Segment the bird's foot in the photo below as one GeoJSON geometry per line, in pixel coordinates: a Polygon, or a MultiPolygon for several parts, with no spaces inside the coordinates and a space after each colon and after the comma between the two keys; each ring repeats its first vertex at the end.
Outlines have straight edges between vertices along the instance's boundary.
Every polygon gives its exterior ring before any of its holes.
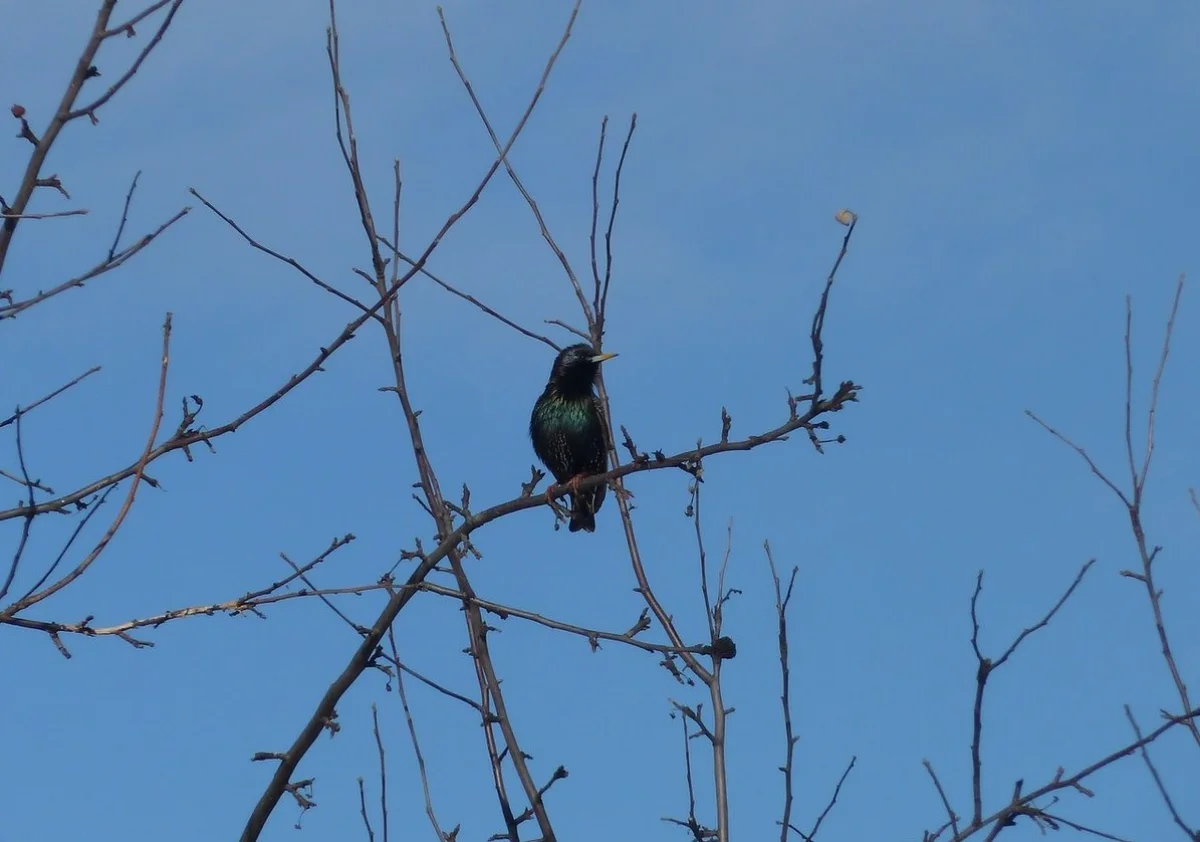
{"type": "Polygon", "coordinates": [[[591,475],[587,473],[579,473],[562,483],[556,483],[550,486],[545,493],[548,502],[552,501],[555,495],[560,494],[564,491],[574,494],[578,494],[580,483],[591,475]]]}
{"type": "Polygon", "coordinates": [[[579,494],[579,484],[590,475],[586,473],[579,473],[574,476],[565,483],[566,488],[573,494],[579,494]]]}

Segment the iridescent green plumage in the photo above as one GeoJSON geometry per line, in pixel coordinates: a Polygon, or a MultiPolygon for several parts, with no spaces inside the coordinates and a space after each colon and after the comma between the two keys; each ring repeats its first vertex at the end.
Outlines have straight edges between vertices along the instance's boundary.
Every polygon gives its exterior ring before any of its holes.
{"type": "MultiPolygon", "coordinates": [[[[616,355],[598,353],[587,344],[577,344],[564,349],[556,358],[546,388],[536,402],[530,420],[530,434],[535,452],[559,484],[605,472],[607,468],[607,455],[603,421],[599,402],[593,391],[594,382],[601,362],[616,355]]],[[[570,531],[595,531],[595,513],[602,506],[607,485],[601,484],[570,496],[571,506],[570,531]]]]}

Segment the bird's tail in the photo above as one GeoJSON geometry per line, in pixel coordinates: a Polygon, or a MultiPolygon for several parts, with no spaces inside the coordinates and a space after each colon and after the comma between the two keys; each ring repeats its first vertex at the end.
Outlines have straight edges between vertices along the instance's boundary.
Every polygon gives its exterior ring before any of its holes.
{"type": "Polygon", "coordinates": [[[569,532],[581,531],[594,532],[596,527],[594,511],[591,502],[590,495],[572,495],[572,510],[569,525],[569,532]]]}

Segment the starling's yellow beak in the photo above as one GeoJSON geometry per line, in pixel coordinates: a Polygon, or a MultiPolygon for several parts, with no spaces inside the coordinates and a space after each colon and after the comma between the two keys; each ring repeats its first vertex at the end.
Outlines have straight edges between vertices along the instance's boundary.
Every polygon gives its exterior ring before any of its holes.
{"type": "Polygon", "coordinates": [[[590,358],[590,362],[599,363],[607,361],[619,355],[616,353],[601,353],[590,358]]]}

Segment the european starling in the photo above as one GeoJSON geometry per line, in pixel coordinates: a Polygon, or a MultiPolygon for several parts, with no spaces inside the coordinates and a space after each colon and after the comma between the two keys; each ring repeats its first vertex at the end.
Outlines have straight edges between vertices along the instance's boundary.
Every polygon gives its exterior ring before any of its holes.
{"type": "MultiPolygon", "coordinates": [[[[588,344],[576,344],[563,349],[555,359],[547,385],[535,404],[530,421],[530,434],[535,452],[553,475],[558,484],[565,483],[577,489],[579,482],[587,476],[605,472],[607,465],[606,443],[600,403],[592,390],[600,363],[617,355],[609,353],[599,354],[588,344]]],[[[607,485],[601,484],[584,491],[570,493],[571,509],[570,532],[595,530],[595,513],[602,506],[607,485]]]]}

